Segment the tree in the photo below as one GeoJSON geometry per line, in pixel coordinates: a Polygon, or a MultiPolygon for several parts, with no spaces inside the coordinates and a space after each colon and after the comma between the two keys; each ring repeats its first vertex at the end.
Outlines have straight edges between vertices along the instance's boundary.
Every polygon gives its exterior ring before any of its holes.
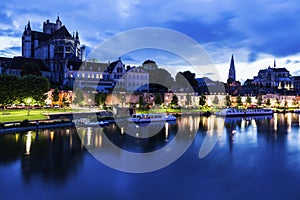
{"type": "Polygon", "coordinates": [[[47,97],[47,92],[49,91],[50,87],[50,85],[48,79],[44,77],[40,76],[31,75],[27,75],[23,77],[22,77],[21,81],[23,85],[23,90],[22,95],[23,93],[23,98],[27,98],[29,97],[35,100],[36,102],[37,103],[42,105],[44,104],[47,97]]]}
{"type": "Polygon", "coordinates": [[[284,104],[284,108],[287,108],[288,107],[288,103],[285,99],[284,104]]]}
{"type": "Polygon", "coordinates": [[[44,77],[40,76],[28,75],[23,77],[19,77],[11,75],[0,75],[0,83],[1,87],[0,94],[0,104],[5,105],[14,103],[16,101],[19,103],[23,102],[24,103],[28,104],[29,99],[31,103],[37,103],[43,105],[47,97],[46,93],[49,91],[49,87],[50,87],[48,79],[44,77]]]}
{"type": "Polygon", "coordinates": [[[182,72],[178,72],[175,77],[175,80],[177,84],[185,88],[187,88],[188,84],[192,87],[197,87],[198,85],[198,83],[195,78],[195,73],[193,73],[189,71],[186,71],[182,72]]]}
{"type": "Polygon", "coordinates": [[[123,107],[125,102],[126,102],[126,96],[123,92],[121,95],[120,93],[120,99],[122,107],[123,107]]]}
{"type": "Polygon", "coordinates": [[[280,106],[280,102],[279,98],[276,98],[276,107],[279,107],[280,106]]]}
{"type": "Polygon", "coordinates": [[[167,92],[168,90],[168,88],[170,88],[173,86],[174,82],[174,80],[171,75],[168,71],[164,69],[159,68],[157,69],[156,69],[149,71],[149,87],[150,91],[155,92],[167,92]]]}
{"type": "Polygon", "coordinates": [[[219,99],[217,95],[215,95],[213,101],[211,102],[215,105],[218,105],[219,103],[219,99]]]}
{"type": "Polygon", "coordinates": [[[59,91],[57,87],[56,87],[52,94],[52,101],[55,102],[59,101],[59,91]]]}
{"type": "Polygon", "coordinates": [[[158,67],[155,61],[151,60],[147,60],[143,62],[142,67],[147,70],[153,70],[158,69],[158,67]]]}
{"type": "Polygon", "coordinates": [[[246,102],[248,105],[252,103],[251,97],[249,96],[248,97],[247,95],[246,102]]]}
{"type": "Polygon", "coordinates": [[[259,95],[257,101],[257,105],[260,106],[262,105],[263,101],[261,100],[263,100],[261,95],[259,95]]]}
{"type": "Polygon", "coordinates": [[[270,98],[267,99],[265,104],[269,107],[271,104],[270,98]]]}
{"type": "Polygon", "coordinates": [[[242,106],[243,105],[241,96],[239,94],[237,97],[237,104],[238,106],[242,106]]]}
{"type": "Polygon", "coordinates": [[[155,96],[155,97],[154,101],[156,105],[161,105],[162,103],[162,99],[160,94],[158,92],[155,96]]]}
{"type": "Polygon", "coordinates": [[[225,99],[225,103],[226,107],[231,107],[231,99],[230,95],[226,95],[225,99]]]}
{"type": "Polygon", "coordinates": [[[142,93],[141,95],[140,93],[139,98],[138,104],[139,102],[140,107],[144,107],[146,103],[145,103],[144,99],[144,95],[142,93]]]}
{"type": "Polygon", "coordinates": [[[84,97],[83,92],[80,88],[76,88],[75,93],[75,97],[73,101],[74,104],[79,105],[77,104],[82,104],[84,100],[84,97]]]}
{"type": "Polygon", "coordinates": [[[17,100],[21,101],[21,88],[22,84],[21,82],[21,78],[16,76],[3,74],[4,75],[0,75],[0,87],[1,85],[0,94],[0,104],[4,105],[4,109],[6,105],[11,104],[15,101],[17,100]]]}
{"type": "Polygon", "coordinates": [[[186,104],[188,106],[190,106],[191,102],[192,102],[191,95],[187,94],[186,97],[185,105],[186,104]]]}
{"type": "Polygon", "coordinates": [[[206,96],[202,94],[199,99],[199,105],[202,106],[206,105],[206,96]]]}
{"type": "Polygon", "coordinates": [[[40,68],[36,63],[30,62],[25,63],[22,67],[21,74],[20,72],[21,76],[31,75],[40,76],[42,75],[42,74],[40,70],[40,68]]]}
{"type": "Polygon", "coordinates": [[[95,96],[95,103],[98,107],[100,105],[104,105],[105,102],[107,97],[107,93],[101,92],[99,94],[98,92],[95,96]]]}
{"type": "Polygon", "coordinates": [[[172,97],[171,104],[171,106],[176,107],[178,106],[178,99],[177,95],[174,94],[172,97]]]}
{"type": "Polygon", "coordinates": [[[298,102],[296,98],[294,98],[293,101],[293,105],[296,107],[298,107],[298,102]]]}

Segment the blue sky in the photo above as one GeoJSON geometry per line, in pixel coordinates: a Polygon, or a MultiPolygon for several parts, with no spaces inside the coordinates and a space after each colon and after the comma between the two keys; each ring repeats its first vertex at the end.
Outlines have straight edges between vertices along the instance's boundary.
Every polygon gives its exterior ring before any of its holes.
{"type": "MultiPolygon", "coordinates": [[[[148,27],[159,27],[168,28],[185,34],[201,44],[212,59],[223,79],[226,79],[231,54],[235,55],[237,78],[242,81],[257,74],[258,70],[272,65],[276,57],[277,67],[285,67],[289,69],[292,75],[300,75],[300,3],[295,0],[225,0],[175,0],[171,1],[159,0],[144,1],[138,0],[119,0],[83,1],[73,0],[57,1],[13,0],[1,2],[0,15],[0,56],[10,56],[20,55],[21,37],[25,25],[29,19],[34,30],[42,30],[42,23],[46,20],[55,21],[58,13],[62,22],[71,33],[78,30],[82,43],[92,48],[103,41],[118,33],[135,28],[148,27]]],[[[123,57],[125,63],[139,65],[146,59],[153,59],[160,65],[176,66],[179,70],[185,64],[169,59],[160,52],[151,54],[146,50],[147,54],[135,53],[123,57]]]]}

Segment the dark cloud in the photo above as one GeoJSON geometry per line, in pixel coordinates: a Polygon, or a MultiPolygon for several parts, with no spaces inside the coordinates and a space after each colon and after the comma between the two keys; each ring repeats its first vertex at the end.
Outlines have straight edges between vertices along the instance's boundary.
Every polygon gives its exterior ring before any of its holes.
{"type": "Polygon", "coordinates": [[[217,74],[215,73],[211,73],[213,72],[209,73],[205,73],[204,76],[211,76],[217,74]]]}
{"type": "Polygon", "coordinates": [[[170,2],[166,1],[162,2],[153,0],[148,2],[142,1],[113,1],[105,0],[92,2],[67,0],[62,2],[56,0],[39,2],[32,0],[21,2],[17,0],[5,1],[1,3],[1,9],[0,13],[1,25],[7,25],[6,29],[0,27],[0,36],[20,37],[27,21],[31,19],[33,28],[40,30],[43,22],[48,18],[52,21],[56,20],[57,12],[60,12],[61,19],[71,32],[78,29],[82,41],[88,44],[97,44],[106,38],[125,30],[147,26],[156,26],[170,28],[183,33],[191,37],[201,44],[210,43],[215,44],[215,49],[225,48],[234,51],[241,48],[249,50],[248,61],[253,62],[257,60],[257,56],[261,53],[270,54],[276,57],[283,57],[296,54],[300,52],[300,5],[298,1],[294,0],[248,0],[242,1],[238,0],[226,1],[217,0],[211,1],[193,1],[174,0],[170,2]]]}
{"type": "Polygon", "coordinates": [[[287,59],[285,62],[285,64],[288,64],[292,62],[290,59],[287,59]]]}
{"type": "Polygon", "coordinates": [[[257,60],[257,53],[251,52],[248,56],[248,62],[251,62],[249,63],[254,62],[257,60]]]}

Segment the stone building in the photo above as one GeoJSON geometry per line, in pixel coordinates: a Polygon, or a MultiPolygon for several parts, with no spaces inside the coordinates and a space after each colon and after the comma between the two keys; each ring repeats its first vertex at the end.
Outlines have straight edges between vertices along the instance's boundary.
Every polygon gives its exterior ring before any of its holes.
{"type": "Polygon", "coordinates": [[[43,32],[32,30],[29,20],[25,27],[24,31],[22,35],[22,57],[26,58],[30,58],[42,60],[48,68],[51,73],[49,79],[61,85],[64,80],[64,75],[66,63],[70,60],[75,60],[80,61],[85,60],[85,46],[81,46],[79,36],[77,30],[75,35],[71,35],[67,29],[62,23],[58,16],[55,23],[50,22],[49,20],[43,23],[43,32]]]}

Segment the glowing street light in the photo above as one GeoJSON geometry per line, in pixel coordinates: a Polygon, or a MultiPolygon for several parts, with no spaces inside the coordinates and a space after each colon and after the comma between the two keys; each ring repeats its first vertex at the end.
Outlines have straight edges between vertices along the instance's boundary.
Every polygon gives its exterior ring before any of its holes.
{"type": "Polygon", "coordinates": [[[89,97],[88,102],[89,106],[89,110],[91,110],[91,99],[89,97]]]}

